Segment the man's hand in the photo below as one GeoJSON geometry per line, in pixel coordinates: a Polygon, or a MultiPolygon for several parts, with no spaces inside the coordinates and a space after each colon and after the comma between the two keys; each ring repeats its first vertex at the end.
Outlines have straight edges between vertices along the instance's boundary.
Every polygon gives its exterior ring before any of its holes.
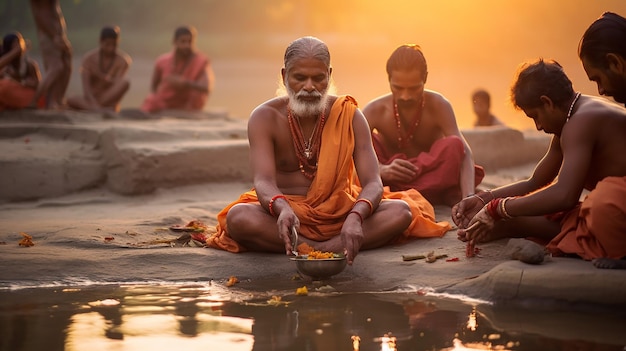
{"type": "Polygon", "coordinates": [[[362,227],[362,224],[358,216],[354,214],[349,214],[344,223],[341,230],[341,238],[342,246],[344,246],[347,262],[351,266],[360,249],[364,238],[362,227]]]}
{"type": "Polygon", "coordinates": [[[300,223],[298,218],[290,207],[286,207],[282,209],[277,220],[278,231],[279,237],[284,241],[285,247],[286,255],[291,255],[293,251],[297,248],[292,246],[291,239],[292,227],[296,227],[294,228],[299,231],[300,223]]]}
{"type": "Polygon", "coordinates": [[[400,159],[395,159],[388,165],[380,165],[380,171],[382,180],[386,183],[408,183],[415,179],[419,174],[420,170],[416,166],[410,162],[406,160],[400,159]]]}
{"type": "Polygon", "coordinates": [[[470,196],[463,199],[458,203],[452,207],[451,216],[453,221],[458,227],[462,229],[467,227],[472,219],[481,209],[486,204],[476,195],[470,196]]]}
{"type": "Polygon", "coordinates": [[[459,230],[458,233],[459,239],[463,241],[469,241],[470,244],[474,245],[477,243],[484,241],[492,230],[495,224],[495,220],[489,213],[485,205],[472,219],[466,229],[459,230]]]}

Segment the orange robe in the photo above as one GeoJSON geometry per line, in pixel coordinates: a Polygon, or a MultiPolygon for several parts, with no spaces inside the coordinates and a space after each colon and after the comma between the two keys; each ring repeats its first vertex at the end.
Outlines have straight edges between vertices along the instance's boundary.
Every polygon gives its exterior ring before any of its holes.
{"type": "MultiPolygon", "coordinates": [[[[396,191],[415,189],[433,204],[447,204],[456,203],[462,199],[460,184],[460,177],[461,167],[465,153],[463,142],[456,136],[445,137],[435,141],[428,152],[422,152],[418,156],[410,158],[402,153],[390,154],[382,142],[378,133],[372,133],[373,144],[380,164],[388,165],[395,159],[407,160],[418,167],[420,173],[411,183],[397,183],[387,184],[391,190],[396,191]]],[[[480,184],[485,174],[483,167],[475,165],[475,186],[480,184]]]]}
{"type": "MultiPolygon", "coordinates": [[[[352,97],[343,96],[338,98],[332,107],[323,131],[321,147],[317,173],[306,196],[298,195],[287,195],[287,200],[300,220],[300,234],[313,241],[324,241],[339,235],[345,219],[352,208],[361,190],[354,182],[355,169],[352,157],[354,146],[354,136],[352,124],[353,116],[358,105],[352,97]]],[[[409,204],[413,217],[412,223],[402,236],[396,238],[393,242],[402,242],[408,238],[441,237],[451,228],[448,222],[436,222],[433,206],[414,189],[404,192],[384,192],[383,199],[401,199],[409,204]]],[[[216,228],[217,232],[207,240],[208,246],[234,252],[241,252],[247,250],[227,235],[226,217],[230,208],[239,203],[258,203],[257,195],[254,189],[241,195],[238,200],[230,204],[217,215],[218,224],[216,228]]]]}
{"type": "Polygon", "coordinates": [[[601,257],[619,259],[626,257],[626,177],[608,177],[599,182],[583,201],[572,210],[566,213],[561,222],[561,232],[548,243],[547,247],[554,255],[575,254],[587,260],[601,257]]]}
{"type": "Polygon", "coordinates": [[[7,109],[22,109],[28,107],[33,99],[35,94],[35,88],[26,87],[14,80],[4,78],[6,79],[0,79],[0,111],[7,109]]]}
{"type": "Polygon", "coordinates": [[[155,65],[155,69],[161,71],[161,80],[156,92],[151,93],[144,101],[140,110],[151,113],[167,109],[189,110],[196,111],[202,110],[208,99],[208,93],[188,88],[175,88],[167,81],[167,77],[171,75],[178,75],[183,76],[186,80],[196,81],[210,69],[210,63],[207,57],[201,53],[195,52],[188,62],[178,62],[175,67],[175,56],[173,52],[162,55],[158,58],[155,65]]]}

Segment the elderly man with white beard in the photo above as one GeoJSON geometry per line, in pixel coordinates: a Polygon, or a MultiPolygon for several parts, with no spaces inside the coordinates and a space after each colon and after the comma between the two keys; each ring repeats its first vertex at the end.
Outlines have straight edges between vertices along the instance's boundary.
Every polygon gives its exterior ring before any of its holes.
{"type": "Polygon", "coordinates": [[[234,252],[251,251],[292,253],[294,249],[290,237],[294,228],[298,231],[305,248],[328,252],[345,253],[350,265],[361,250],[376,248],[394,242],[401,242],[413,237],[427,237],[442,236],[449,228],[449,223],[436,223],[432,206],[416,191],[392,193],[385,192],[379,174],[378,163],[373,147],[368,125],[354,98],[329,94],[331,79],[330,53],[325,43],[315,37],[303,37],[292,42],[286,49],[281,76],[287,94],[270,99],[253,110],[248,123],[251,168],[253,173],[254,188],[219,212],[216,233],[207,240],[208,246],[234,252]]]}

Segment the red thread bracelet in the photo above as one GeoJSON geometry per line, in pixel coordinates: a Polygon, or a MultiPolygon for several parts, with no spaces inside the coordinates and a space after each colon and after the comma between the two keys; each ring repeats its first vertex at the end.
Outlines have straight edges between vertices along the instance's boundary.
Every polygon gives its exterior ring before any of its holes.
{"type": "Polygon", "coordinates": [[[286,196],[282,194],[278,194],[274,196],[273,196],[268,203],[268,207],[269,211],[270,214],[275,217],[276,215],[276,214],[273,209],[273,204],[276,200],[281,198],[286,200],[286,196]]]}
{"type": "Polygon", "coordinates": [[[355,206],[358,202],[365,202],[369,207],[370,208],[369,215],[372,215],[374,211],[374,207],[371,201],[365,198],[360,198],[355,202],[355,206]]]}
{"type": "Polygon", "coordinates": [[[498,208],[502,199],[500,198],[494,198],[494,199],[488,202],[486,206],[487,207],[486,209],[489,215],[496,221],[500,220],[503,218],[500,214],[498,210],[498,208]]]}
{"type": "Polygon", "coordinates": [[[353,213],[357,215],[358,215],[358,216],[360,220],[360,221],[362,225],[364,220],[363,217],[358,211],[354,210],[353,210],[349,212],[348,215],[353,213]]]}

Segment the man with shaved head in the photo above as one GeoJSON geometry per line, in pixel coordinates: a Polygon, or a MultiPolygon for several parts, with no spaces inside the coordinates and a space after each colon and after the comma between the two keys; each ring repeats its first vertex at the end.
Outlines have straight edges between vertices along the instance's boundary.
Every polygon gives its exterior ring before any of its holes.
{"type": "Polygon", "coordinates": [[[325,43],[315,37],[303,37],[292,42],[286,49],[281,76],[287,94],[266,101],[253,110],[248,123],[251,168],[253,173],[254,189],[245,193],[219,213],[217,231],[207,242],[209,246],[235,252],[247,251],[284,252],[290,254],[295,248],[289,237],[293,229],[299,232],[301,241],[316,250],[345,253],[350,265],[360,250],[375,248],[410,237],[442,236],[449,228],[449,223],[435,223],[433,207],[416,191],[401,193],[384,193],[367,122],[353,97],[330,95],[332,69],[330,62],[330,53],[325,43]]]}

